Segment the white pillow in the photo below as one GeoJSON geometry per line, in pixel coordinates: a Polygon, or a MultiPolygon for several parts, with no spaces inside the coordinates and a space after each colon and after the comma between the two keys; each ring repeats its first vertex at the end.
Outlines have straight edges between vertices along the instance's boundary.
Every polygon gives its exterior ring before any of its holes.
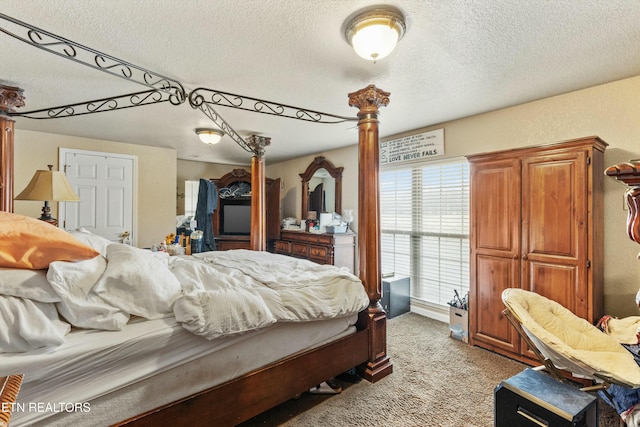
{"type": "Polygon", "coordinates": [[[106,257],[106,248],[114,242],[103,237],[92,233],[85,228],[82,227],[75,230],[69,232],[75,239],[99,252],[102,256],[106,257]]]}
{"type": "Polygon", "coordinates": [[[101,255],[89,260],[78,262],[70,262],[58,261],[50,264],[47,276],[49,282],[60,297],[62,301],[55,304],[59,312],[72,325],[82,328],[108,330],[121,330],[129,319],[129,314],[110,304],[97,295],[92,288],[100,278],[106,269],[106,261],[101,255]]]}
{"type": "Polygon", "coordinates": [[[70,330],[70,325],[60,320],[54,305],[15,297],[0,297],[0,353],[11,352],[24,352],[43,347],[56,347],[63,343],[64,337],[70,330]]]}
{"type": "Polygon", "coordinates": [[[109,245],[107,249],[107,267],[102,277],[93,290],[106,301],[128,313],[150,319],[155,319],[171,315],[173,311],[173,304],[180,294],[181,288],[179,281],[168,268],[166,258],[160,258],[152,252],[127,245],[109,245]]]}
{"type": "Polygon", "coordinates": [[[47,280],[47,274],[46,270],[17,269],[15,268],[0,268],[0,295],[25,298],[41,302],[49,303],[61,301],[61,299],[53,289],[47,280]]]}

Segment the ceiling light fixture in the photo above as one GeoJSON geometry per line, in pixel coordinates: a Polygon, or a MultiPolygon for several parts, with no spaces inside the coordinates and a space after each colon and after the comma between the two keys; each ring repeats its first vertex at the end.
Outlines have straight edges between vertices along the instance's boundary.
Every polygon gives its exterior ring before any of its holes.
{"type": "Polygon", "coordinates": [[[349,21],[346,27],[345,36],[350,45],[352,46],[358,55],[365,59],[375,61],[383,58],[392,52],[398,42],[404,35],[406,28],[403,15],[397,11],[386,9],[375,9],[357,15],[349,21]]]}
{"type": "Polygon", "coordinates": [[[198,136],[203,143],[210,145],[217,144],[221,139],[224,135],[223,131],[217,129],[203,128],[199,128],[195,130],[195,131],[198,136]]]}

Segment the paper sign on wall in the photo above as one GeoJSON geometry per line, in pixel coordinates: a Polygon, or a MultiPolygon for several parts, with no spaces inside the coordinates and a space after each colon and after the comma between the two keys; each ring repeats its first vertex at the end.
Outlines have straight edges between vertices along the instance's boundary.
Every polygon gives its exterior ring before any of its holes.
{"type": "Polygon", "coordinates": [[[380,165],[391,165],[400,163],[420,161],[425,159],[444,155],[444,129],[440,129],[432,131],[380,143],[380,165]]]}

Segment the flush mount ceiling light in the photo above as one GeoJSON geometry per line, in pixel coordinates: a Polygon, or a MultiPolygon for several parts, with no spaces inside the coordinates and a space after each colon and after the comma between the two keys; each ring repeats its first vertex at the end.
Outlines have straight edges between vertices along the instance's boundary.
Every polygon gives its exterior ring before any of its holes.
{"type": "Polygon", "coordinates": [[[353,47],[357,54],[363,58],[374,61],[385,57],[392,52],[398,42],[402,37],[406,29],[403,15],[399,12],[386,9],[375,9],[359,14],[351,19],[346,26],[345,36],[350,45],[353,47]]]}
{"type": "Polygon", "coordinates": [[[199,137],[202,142],[210,145],[217,144],[221,139],[223,135],[224,137],[224,132],[220,130],[216,129],[202,128],[198,128],[195,132],[199,137]]]}

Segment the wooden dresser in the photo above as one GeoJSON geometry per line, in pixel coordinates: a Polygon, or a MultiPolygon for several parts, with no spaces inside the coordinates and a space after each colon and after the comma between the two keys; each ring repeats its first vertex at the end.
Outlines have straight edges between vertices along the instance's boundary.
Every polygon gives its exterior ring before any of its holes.
{"type": "Polygon", "coordinates": [[[280,239],[275,241],[275,253],[288,255],[309,260],[322,264],[330,264],[342,267],[347,267],[352,274],[355,270],[355,246],[356,234],[351,232],[342,234],[319,234],[302,231],[282,230],[280,239]]]}

